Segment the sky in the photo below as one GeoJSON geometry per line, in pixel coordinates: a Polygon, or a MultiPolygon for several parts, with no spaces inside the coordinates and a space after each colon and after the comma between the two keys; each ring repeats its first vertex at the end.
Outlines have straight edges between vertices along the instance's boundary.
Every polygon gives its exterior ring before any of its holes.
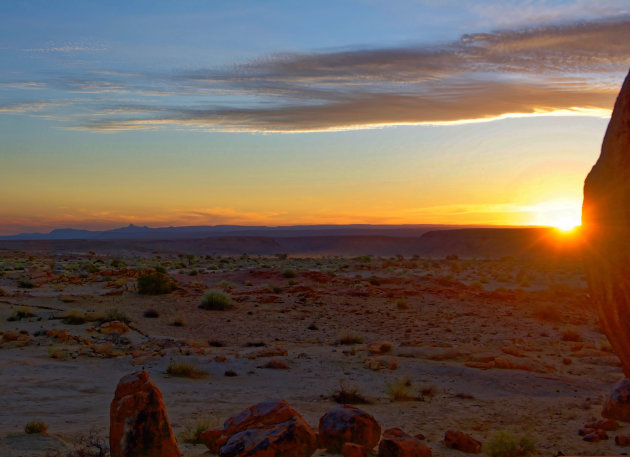
{"type": "Polygon", "coordinates": [[[583,179],[597,159],[615,98],[630,65],[630,6],[626,0],[508,1],[401,0],[239,1],[6,1],[0,3],[0,234],[48,231],[55,228],[109,229],[126,225],[173,226],[187,225],[410,224],[551,225],[579,223],[583,179]]]}

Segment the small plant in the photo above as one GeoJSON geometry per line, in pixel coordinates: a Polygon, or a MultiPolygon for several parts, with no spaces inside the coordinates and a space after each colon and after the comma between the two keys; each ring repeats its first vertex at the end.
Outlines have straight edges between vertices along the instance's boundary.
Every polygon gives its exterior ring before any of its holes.
{"type": "Polygon", "coordinates": [[[48,431],[48,426],[45,422],[41,421],[29,421],[25,426],[24,430],[26,434],[44,434],[48,431]]]}
{"type": "Polygon", "coordinates": [[[359,392],[359,388],[355,385],[351,386],[347,385],[346,380],[339,380],[339,389],[333,393],[332,398],[335,402],[342,404],[369,404],[370,402],[359,392]]]}
{"type": "Polygon", "coordinates": [[[364,342],[364,335],[360,333],[352,331],[345,331],[339,335],[337,340],[337,344],[342,345],[349,345],[360,344],[364,342]]]}
{"type": "Polygon", "coordinates": [[[18,306],[14,311],[7,319],[7,321],[18,321],[22,319],[34,317],[36,316],[30,309],[24,306],[18,306]]]}
{"type": "Polygon", "coordinates": [[[200,305],[199,303],[198,308],[208,310],[226,310],[232,307],[232,301],[230,296],[225,293],[221,291],[215,290],[211,290],[206,292],[201,300],[200,305]]]}
{"type": "Polygon", "coordinates": [[[131,320],[125,313],[117,308],[109,309],[101,320],[101,322],[105,322],[118,321],[124,322],[126,324],[130,324],[131,320]]]}
{"type": "Polygon", "coordinates": [[[282,274],[284,277],[290,279],[290,278],[294,278],[296,277],[296,273],[295,270],[288,268],[283,271],[282,274]]]}
{"type": "Polygon", "coordinates": [[[138,294],[151,295],[169,294],[177,288],[175,281],[163,273],[157,272],[145,273],[140,275],[137,280],[138,290],[138,294]]]}
{"type": "Polygon", "coordinates": [[[536,448],[535,440],[529,434],[521,435],[517,435],[504,430],[498,430],[483,444],[483,452],[490,457],[516,457],[525,456],[535,452],[536,448]]]}
{"type": "Polygon", "coordinates": [[[194,379],[198,379],[206,377],[210,374],[197,363],[184,360],[175,361],[171,360],[168,365],[166,371],[167,375],[178,377],[182,377],[194,379]]]}
{"type": "Polygon", "coordinates": [[[33,289],[35,286],[31,280],[29,279],[21,279],[17,281],[17,286],[18,288],[29,289],[33,289]]]}
{"type": "Polygon", "coordinates": [[[70,353],[65,349],[57,347],[51,346],[49,347],[48,348],[48,356],[51,358],[63,361],[68,360],[70,357],[70,353]]]}
{"type": "Polygon", "coordinates": [[[267,286],[268,289],[270,293],[278,294],[282,292],[282,287],[275,285],[271,285],[271,284],[267,286]]]}
{"type": "Polygon", "coordinates": [[[187,321],[185,316],[183,313],[179,313],[175,315],[174,315],[172,321],[171,319],[170,325],[177,327],[184,327],[187,325],[187,321]]]}
{"type": "Polygon", "coordinates": [[[414,390],[414,386],[410,378],[406,375],[398,378],[394,381],[386,384],[386,392],[390,399],[394,401],[405,401],[414,399],[412,392],[414,390]]]}
{"type": "Polygon", "coordinates": [[[400,310],[404,310],[409,309],[409,305],[407,299],[405,298],[401,298],[396,301],[396,307],[400,310]]]}
{"type": "Polygon", "coordinates": [[[159,317],[159,313],[157,310],[153,309],[147,309],[143,314],[144,317],[147,318],[157,318],[159,317]]]}
{"type": "Polygon", "coordinates": [[[261,368],[274,369],[290,369],[289,365],[288,364],[284,359],[276,358],[271,358],[268,362],[261,366],[261,368]]]}
{"type": "Polygon", "coordinates": [[[88,320],[84,311],[76,308],[68,311],[63,315],[62,320],[63,323],[69,325],[79,325],[84,323],[88,320]]]}
{"type": "Polygon", "coordinates": [[[179,436],[180,440],[186,443],[195,444],[201,444],[201,434],[208,429],[216,425],[216,421],[212,418],[208,417],[201,417],[193,422],[185,425],[184,430],[179,436]]]}

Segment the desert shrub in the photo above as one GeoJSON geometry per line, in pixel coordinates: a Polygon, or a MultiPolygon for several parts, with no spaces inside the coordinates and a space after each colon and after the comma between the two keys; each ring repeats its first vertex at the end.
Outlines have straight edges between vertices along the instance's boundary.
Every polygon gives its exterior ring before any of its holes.
{"type": "Polygon", "coordinates": [[[29,279],[19,279],[17,282],[17,287],[20,288],[27,289],[31,289],[35,287],[35,286],[31,280],[29,279]]]}
{"type": "Polygon", "coordinates": [[[352,331],[345,331],[340,334],[336,342],[341,345],[349,345],[360,344],[364,342],[364,335],[360,333],[352,331]]]}
{"type": "Polygon", "coordinates": [[[268,362],[261,366],[261,368],[274,369],[288,369],[290,368],[288,364],[284,359],[276,358],[271,358],[268,362]]]}
{"type": "Polygon", "coordinates": [[[200,437],[202,433],[213,426],[217,425],[217,421],[215,419],[208,417],[201,417],[192,422],[185,425],[184,430],[179,437],[180,440],[186,443],[195,444],[202,444],[200,437]]]}
{"type": "Polygon", "coordinates": [[[191,276],[197,276],[199,274],[198,270],[194,269],[193,269],[189,271],[188,275],[191,276]]]}
{"type": "Polygon", "coordinates": [[[162,273],[156,272],[152,272],[150,273],[145,273],[140,275],[137,280],[138,289],[138,293],[148,295],[169,294],[177,288],[174,280],[162,273]]]}
{"type": "Polygon", "coordinates": [[[18,321],[24,318],[29,318],[37,316],[28,308],[24,306],[18,306],[14,311],[7,319],[7,321],[18,321]]]}
{"type": "Polygon", "coordinates": [[[84,270],[88,273],[96,273],[100,271],[100,268],[96,265],[89,263],[84,268],[84,270]]]}
{"type": "Polygon", "coordinates": [[[31,421],[26,424],[24,429],[25,433],[30,434],[44,434],[48,431],[48,426],[45,422],[41,421],[31,421]]]}
{"type": "Polygon", "coordinates": [[[157,310],[153,309],[147,309],[143,314],[144,317],[147,318],[157,318],[159,317],[159,313],[157,310]]]}
{"type": "Polygon", "coordinates": [[[535,440],[529,434],[521,435],[514,434],[504,430],[498,430],[483,444],[483,452],[490,457],[517,457],[527,455],[536,451],[535,440]]]}
{"type": "Polygon", "coordinates": [[[155,267],[155,272],[158,273],[162,274],[166,274],[167,272],[166,268],[163,266],[159,265],[155,267]]]}
{"type": "Polygon", "coordinates": [[[69,359],[70,355],[69,351],[63,348],[53,346],[49,346],[47,351],[50,358],[64,361],[69,359]]]}
{"type": "Polygon", "coordinates": [[[85,323],[87,319],[85,312],[82,310],[74,308],[68,311],[62,316],[62,323],[70,325],[79,325],[85,323]]]}
{"type": "Polygon", "coordinates": [[[400,310],[405,310],[409,308],[409,306],[408,302],[406,298],[401,298],[396,301],[396,307],[400,310]]]}
{"type": "Polygon", "coordinates": [[[184,327],[187,325],[187,321],[185,316],[183,313],[179,313],[175,315],[174,315],[170,323],[170,325],[177,327],[184,327]]]}
{"type": "Polygon", "coordinates": [[[6,291],[4,291],[1,287],[0,289],[0,296],[4,296],[8,295],[6,293],[6,291]]]}
{"type": "Polygon", "coordinates": [[[101,320],[101,322],[120,321],[129,324],[131,321],[127,314],[117,308],[112,308],[107,311],[101,320]]]}
{"type": "Polygon", "coordinates": [[[126,265],[122,260],[118,259],[113,259],[110,264],[112,268],[118,268],[123,267],[126,265]]]}
{"type": "Polygon", "coordinates": [[[215,290],[210,290],[205,293],[198,306],[200,309],[211,310],[226,310],[232,307],[232,301],[230,296],[225,293],[221,291],[215,290]]]}
{"type": "Polygon", "coordinates": [[[167,366],[166,373],[171,376],[188,378],[195,379],[203,378],[208,376],[208,372],[196,362],[192,362],[184,360],[175,361],[171,360],[167,366]]]}
{"type": "Polygon", "coordinates": [[[562,331],[562,341],[578,342],[582,342],[582,336],[577,329],[573,328],[567,328],[562,331]]]}
{"type": "Polygon", "coordinates": [[[282,275],[286,278],[294,278],[296,277],[296,273],[295,270],[288,268],[282,272],[282,275]]]}
{"type": "Polygon", "coordinates": [[[334,392],[331,398],[336,402],[342,404],[367,404],[371,403],[360,393],[358,386],[354,385],[348,385],[344,380],[340,380],[339,385],[339,389],[334,392]]]}
{"type": "Polygon", "coordinates": [[[412,392],[414,388],[413,384],[408,376],[405,375],[398,378],[392,382],[386,384],[386,392],[390,399],[394,401],[402,401],[409,400],[413,399],[412,392]]]}

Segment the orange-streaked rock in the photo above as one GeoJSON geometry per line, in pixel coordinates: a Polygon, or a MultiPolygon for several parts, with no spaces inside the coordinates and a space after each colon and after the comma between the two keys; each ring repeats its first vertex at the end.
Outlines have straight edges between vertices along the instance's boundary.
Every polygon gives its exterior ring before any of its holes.
{"type": "Polygon", "coordinates": [[[444,445],[449,448],[456,449],[468,453],[477,453],[481,452],[482,443],[473,438],[469,435],[463,432],[455,430],[449,430],[445,433],[444,440],[444,445]]]}
{"type": "Polygon", "coordinates": [[[112,457],[181,457],[176,441],[171,429],[163,402],[161,393],[145,371],[140,371],[124,376],[119,382],[110,409],[110,449],[112,457]]]}
{"type": "Polygon", "coordinates": [[[383,436],[379,445],[378,453],[378,457],[432,457],[432,452],[431,448],[419,439],[406,433],[401,428],[392,428],[384,431],[383,436]]]}

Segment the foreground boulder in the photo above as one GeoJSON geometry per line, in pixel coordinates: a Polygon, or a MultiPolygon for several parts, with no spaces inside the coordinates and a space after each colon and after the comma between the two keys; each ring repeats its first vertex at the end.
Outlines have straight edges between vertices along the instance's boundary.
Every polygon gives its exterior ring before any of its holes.
{"type": "MultiPolygon", "coordinates": [[[[616,385],[612,392],[605,402],[601,413],[603,417],[613,419],[630,422],[630,379],[626,378],[616,385]]],[[[614,430],[613,427],[607,430],[614,430]]]]}
{"type": "Polygon", "coordinates": [[[289,455],[297,457],[310,457],[318,447],[316,437],[311,428],[304,420],[298,412],[291,408],[287,402],[283,400],[274,399],[254,405],[227,419],[223,427],[206,430],[200,436],[201,440],[209,449],[213,453],[218,454],[222,457],[261,457],[281,455],[289,455]]]}
{"type": "Polygon", "coordinates": [[[338,453],[342,450],[344,443],[354,443],[363,446],[368,449],[374,448],[378,443],[380,438],[381,430],[380,424],[369,414],[353,406],[348,405],[344,405],[333,408],[320,418],[319,425],[319,438],[322,446],[331,452],[338,453]]]}
{"type": "Polygon", "coordinates": [[[383,436],[378,449],[378,457],[432,457],[432,452],[430,447],[417,438],[406,433],[399,428],[392,428],[384,431],[383,436]]]}
{"type": "Polygon", "coordinates": [[[630,314],[630,225],[630,142],[630,73],[626,78],[617,99],[603,142],[600,156],[585,180],[582,214],[582,224],[585,240],[584,258],[590,293],[598,312],[601,324],[614,350],[621,360],[625,376],[630,378],[630,326],[627,319],[630,314]]]}
{"type": "Polygon", "coordinates": [[[112,457],[181,457],[164,406],[161,393],[145,371],[141,371],[124,376],[119,382],[110,409],[110,448],[112,457]]]}

